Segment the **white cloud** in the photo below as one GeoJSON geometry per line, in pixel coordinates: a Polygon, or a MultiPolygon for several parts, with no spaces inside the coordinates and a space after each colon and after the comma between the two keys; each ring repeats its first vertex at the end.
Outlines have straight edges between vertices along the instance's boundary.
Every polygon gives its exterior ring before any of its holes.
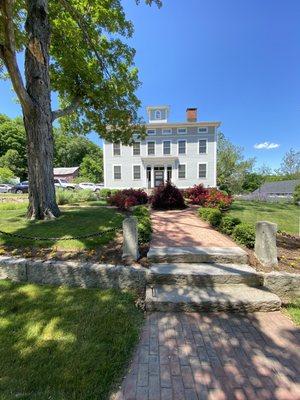
{"type": "Polygon", "coordinates": [[[256,149],[268,149],[266,150],[278,148],[280,145],[276,143],[267,142],[266,140],[266,142],[255,144],[254,147],[256,149]]]}

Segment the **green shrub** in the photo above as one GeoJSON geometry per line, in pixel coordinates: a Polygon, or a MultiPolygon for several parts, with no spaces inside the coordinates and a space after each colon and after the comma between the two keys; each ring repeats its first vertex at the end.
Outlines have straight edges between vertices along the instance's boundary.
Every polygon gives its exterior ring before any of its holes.
{"type": "Polygon", "coordinates": [[[117,189],[110,189],[104,188],[100,190],[100,197],[104,199],[106,199],[112,195],[116,194],[119,190],[117,189]]]}
{"type": "Polygon", "coordinates": [[[149,208],[145,206],[136,206],[133,212],[133,215],[137,218],[138,222],[138,240],[140,244],[146,243],[150,242],[152,234],[152,227],[149,208]]]}
{"type": "Polygon", "coordinates": [[[73,203],[76,201],[75,198],[75,192],[72,190],[68,190],[60,188],[56,188],[56,196],[57,204],[59,205],[63,205],[73,203]]]}
{"type": "Polygon", "coordinates": [[[300,202],[300,185],[297,185],[295,188],[293,195],[293,201],[295,205],[298,205],[300,202]]]}
{"type": "Polygon", "coordinates": [[[231,235],[235,227],[241,223],[241,221],[239,218],[227,215],[223,217],[220,225],[220,229],[222,233],[229,235],[231,235]]]}
{"type": "Polygon", "coordinates": [[[237,225],[236,225],[234,229],[233,230],[232,237],[239,243],[244,245],[249,248],[253,248],[254,247],[255,239],[255,229],[253,225],[246,223],[241,223],[237,225]]]}
{"type": "Polygon", "coordinates": [[[214,227],[215,227],[219,226],[222,220],[222,214],[220,210],[215,208],[201,208],[200,207],[199,212],[200,217],[206,221],[207,221],[214,227]]]}
{"type": "Polygon", "coordinates": [[[75,202],[81,202],[94,201],[98,200],[98,196],[97,193],[89,189],[80,189],[74,193],[74,196],[75,202]]]}

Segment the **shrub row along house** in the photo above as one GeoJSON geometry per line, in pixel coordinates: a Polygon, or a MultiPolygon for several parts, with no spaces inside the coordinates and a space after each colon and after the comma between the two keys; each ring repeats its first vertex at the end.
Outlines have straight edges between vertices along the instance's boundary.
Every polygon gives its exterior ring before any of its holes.
{"type": "Polygon", "coordinates": [[[147,107],[147,111],[149,120],[146,129],[147,136],[145,140],[136,140],[133,146],[125,146],[120,143],[110,143],[104,140],[104,183],[105,187],[116,189],[129,188],[144,188],[148,189],[158,187],[163,181],[170,181],[180,188],[186,188],[201,183],[206,187],[216,187],[216,166],[217,132],[220,122],[197,122],[197,108],[187,108],[186,113],[186,121],[181,123],[168,123],[170,110],[168,106],[157,106],[155,107],[147,107]]]}

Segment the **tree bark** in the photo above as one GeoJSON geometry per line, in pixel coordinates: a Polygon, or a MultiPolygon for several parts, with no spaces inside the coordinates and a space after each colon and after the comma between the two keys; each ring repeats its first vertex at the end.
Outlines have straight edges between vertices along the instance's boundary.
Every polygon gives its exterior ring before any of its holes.
{"type": "Polygon", "coordinates": [[[50,26],[48,18],[48,0],[27,0],[27,18],[25,28],[29,38],[29,42],[25,52],[25,67],[26,89],[33,103],[33,107],[27,112],[23,107],[23,112],[24,122],[27,138],[28,171],[29,181],[29,200],[28,217],[32,219],[45,219],[54,218],[60,215],[60,212],[56,202],[53,169],[53,143],[52,122],[51,95],[49,71],[49,58],[50,26]]]}

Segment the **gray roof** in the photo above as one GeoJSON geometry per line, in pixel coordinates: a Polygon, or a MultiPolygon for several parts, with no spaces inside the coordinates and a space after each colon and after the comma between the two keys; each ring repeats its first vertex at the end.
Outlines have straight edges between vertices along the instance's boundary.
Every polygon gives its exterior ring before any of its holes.
{"type": "Polygon", "coordinates": [[[271,194],[291,194],[293,193],[296,186],[300,184],[300,179],[295,179],[297,180],[288,180],[282,181],[268,182],[264,184],[258,189],[253,192],[254,193],[267,194],[273,195],[271,194]]]}
{"type": "Polygon", "coordinates": [[[79,168],[80,167],[62,167],[60,168],[54,168],[54,175],[67,175],[75,173],[79,168]]]}

